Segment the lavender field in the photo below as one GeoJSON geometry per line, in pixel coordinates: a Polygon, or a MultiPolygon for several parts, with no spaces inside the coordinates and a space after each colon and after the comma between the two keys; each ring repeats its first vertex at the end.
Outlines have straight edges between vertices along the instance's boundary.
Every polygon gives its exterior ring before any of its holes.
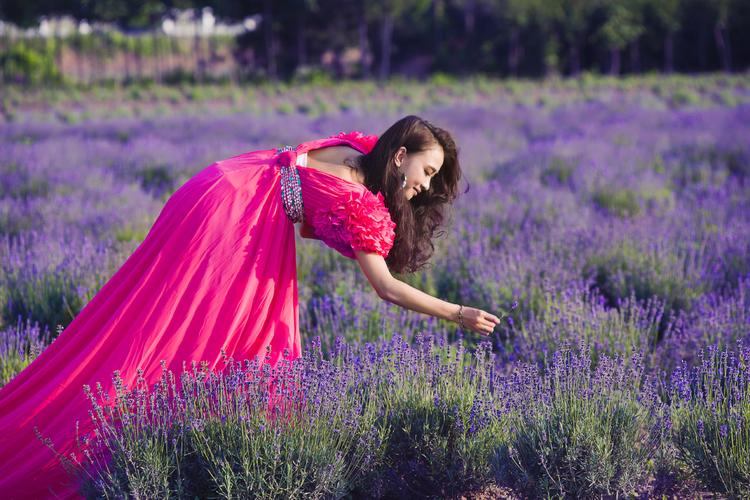
{"type": "Polygon", "coordinates": [[[169,195],[206,164],[244,152],[292,144],[354,130],[377,135],[405,114],[417,114],[454,134],[469,190],[458,198],[429,270],[398,278],[441,298],[506,315],[490,339],[457,329],[456,325],[404,310],[380,300],[356,265],[317,241],[298,239],[299,300],[304,356],[284,372],[285,418],[266,419],[268,373],[235,359],[222,374],[205,373],[198,364],[182,374],[165,373],[162,385],[127,389],[131,410],[109,408],[89,390],[95,412],[105,415],[95,453],[87,456],[81,491],[87,496],[319,498],[525,497],[692,496],[702,492],[738,499],[750,493],[750,75],[565,80],[544,82],[434,79],[429,83],[395,82],[383,87],[365,83],[292,87],[146,87],[24,92],[11,88],[2,99],[0,138],[0,384],[6,383],[51,342],[140,244],[169,195]],[[226,404],[228,393],[243,404],[226,404]]]}

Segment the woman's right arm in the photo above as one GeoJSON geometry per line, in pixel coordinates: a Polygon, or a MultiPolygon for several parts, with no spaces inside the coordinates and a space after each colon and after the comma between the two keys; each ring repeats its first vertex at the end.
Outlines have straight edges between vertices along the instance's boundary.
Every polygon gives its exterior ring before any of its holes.
{"type": "MultiPolygon", "coordinates": [[[[356,258],[363,272],[379,296],[383,299],[408,309],[458,323],[458,314],[460,306],[434,297],[399,280],[392,276],[383,257],[377,254],[360,251],[355,251],[356,258]]],[[[484,335],[489,335],[500,321],[498,317],[479,309],[464,306],[462,312],[464,325],[471,330],[484,335]]]]}

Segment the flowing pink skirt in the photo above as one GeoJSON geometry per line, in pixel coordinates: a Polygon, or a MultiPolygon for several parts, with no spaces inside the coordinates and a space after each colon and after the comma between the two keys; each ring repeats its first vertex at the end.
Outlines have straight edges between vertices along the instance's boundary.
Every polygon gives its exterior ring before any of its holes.
{"type": "Polygon", "coordinates": [[[161,378],[160,359],[179,377],[183,361],[206,361],[210,370],[223,368],[222,350],[236,360],[264,356],[269,345],[271,350],[271,364],[275,365],[286,347],[292,360],[300,355],[294,228],[282,209],[278,169],[271,160],[276,150],[253,151],[208,166],[179,188],[166,203],[143,242],[62,333],[38,358],[0,390],[0,498],[77,498],[76,488],[56,457],[34,434],[34,425],[63,455],[75,450],[75,423],[79,420],[82,434],[90,432],[90,403],[82,388],[87,384],[93,390],[100,381],[114,401],[113,370],[120,370],[123,382],[133,388],[139,367],[150,386],[161,378]]]}

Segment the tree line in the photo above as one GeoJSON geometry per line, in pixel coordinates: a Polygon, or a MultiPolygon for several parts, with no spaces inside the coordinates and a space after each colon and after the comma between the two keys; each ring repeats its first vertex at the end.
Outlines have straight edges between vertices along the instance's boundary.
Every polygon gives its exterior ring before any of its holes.
{"type": "Polygon", "coordinates": [[[236,45],[253,51],[252,65],[270,79],[290,78],[301,68],[317,66],[326,53],[334,76],[342,76],[342,55],[346,49],[357,48],[359,77],[386,79],[394,73],[410,75],[438,72],[463,75],[480,72],[493,75],[537,77],[558,74],[574,76],[585,70],[613,74],[651,72],[744,71],[750,60],[750,0],[384,0],[376,2],[361,0],[173,0],[168,2],[149,0],[4,0],[0,5],[0,18],[21,26],[34,26],[42,15],[72,15],[75,19],[113,23],[126,33],[153,30],[170,9],[211,7],[217,18],[233,22],[259,13],[262,19],[257,29],[237,37],[236,45]]]}

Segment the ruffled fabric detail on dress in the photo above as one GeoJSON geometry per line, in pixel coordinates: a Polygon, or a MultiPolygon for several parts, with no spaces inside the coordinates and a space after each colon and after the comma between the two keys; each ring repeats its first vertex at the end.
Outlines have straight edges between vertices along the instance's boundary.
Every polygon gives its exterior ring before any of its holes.
{"type": "Polygon", "coordinates": [[[329,138],[338,138],[358,143],[363,146],[368,153],[371,151],[378,140],[378,135],[367,135],[362,132],[358,131],[352,131],[347,133],[341,131],[339,134],[330,136],[329,138]]]}
{"type": "Polygon", "coordinates": [[[359,250],[371,253],[376,253],[386,258],[395,240],[395,226],[385,205],[382,193],[373,194],[368,190],[350,192],[325,210],[318,210],[313,216],[312,224],[318,237],[328,245],[335,249],[345,256],[353,259],[357,258],[354,251],[359,250]]]}

